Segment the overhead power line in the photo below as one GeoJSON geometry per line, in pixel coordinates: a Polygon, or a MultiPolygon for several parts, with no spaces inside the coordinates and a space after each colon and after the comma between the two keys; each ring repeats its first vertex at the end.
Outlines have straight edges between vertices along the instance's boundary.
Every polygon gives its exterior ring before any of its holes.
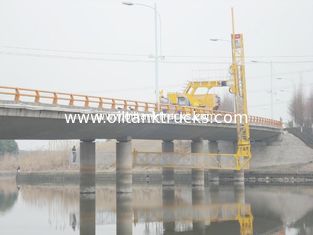
{"type": "Polygon", "coordinates": [[[40,51],[50,52],[63,53],[80,54],[99,55],[117,56],[121,56],[140,57],[147,57],[150,55],[146,54],[141,54],[125,53],[121,53],[103,52],[90,51],[72,50],[67,50],[53,49],[35,48],[28,47],[12,46],[1,46],[2,48],[13,49],[21,50],[40,51]]]}
{"type": "MultiPolygon", "coordinates": [[[[73,60],[100,61],[113,62],[146,63],[154,63],[154,61],[150,59],[151,60],[147,59],[146,60],[142,59],[128,59],[114,58],[94,57],[76,56],[68,55],[46,54],[41,53],[41,54],[37,53],[19,52],[15,52],[1,51],[0,54],[4,55],[25,56],[41,58],[46,58],[67,59],[73,60]]],[[[178,61],[166,60],[162,59],[164,60],[160,60],[160,63],[169,64],[204,64],[227,65],[231,63],[229,60],[229,62],[225,61],[226,62],[220,61],[178,61]]],[[[280,64],[300,64],[313,63],[313,60],[308,60],[306,61],[273,61],[273,63],[280,64]]],[[[250,63],[254,63],[252,62],[247,62],[250,63]]]]}
{"type": "Polygon", "coordinates": [[[118,62],[137,63],[149,63],[154,62],[149,60],[129,59],[117,59],[98,57],[89,57],[75,56],[65,55],[45,54],[30,53],[22,52],[12,52],[0,51],[0,54],[5,55],[21,56],[25,56],[39,58],[46,58],[65,59],[74,60],[99,61],[114,62],[118,62]]]}
{"type": "MultiPolygon", "coordinates": [[[[146,57],[152,56],[149,54],[137,54],[131,53],[107,52],[91,51],[75,50],[57,49],[35,48],[32,47],[14,46],[3,45],[2,48],[13,49],[22,50],[41,51],[52,52],[63,53],[84,54],[100,55],[121,56],[146,57]]],[[[203,55],[180,55],[164,54],[161,56],[168,58],[216,58],[231,59],[231,57],[229,56],[211,55],[213,56],[203,55]]],[[[247,55],[246,58],[313,58],[313,55],[267,55],[269,56],[263,55],[247,55]]]]}
{"type": "MultiPolygon", "coordinates": [[[[19,50],[18,52],[14,51],[2,51],[2,54],[11,55],[29,56],[36,57],[53,58],[57,58],[79,60],[99,60],[111,62],[127,62],[148,63],[152,62],[153,57],[149,54],[118,53],[90,51],[53,49],[37,48],[17,46],[13,46],[3,45],[2,48],[14,50],[19,50]],[[78,56],[75,54],[83,55],[108,56],[119,57],[123,56],[128,58],[110,58],[96,57],[78,56]],[[35,52],[46,52],[57,53],[59,54],[34,53],[24,52],[25,50],[35,52]],[[135,57],[150,58],[145,60],[143,59],[129,59],[129,57],[135,57]],[[70,55],[65,55],[60,53],[74,54],[76,56],[70,55]]],[[[231,61],[218,61],[196,60],[165,60],[171,58],[190,58],[213,59],[231,59],[231,57],[225,56],[216,56],[194,55],[162,55],[160,61],[161,63],[178,64],[229,64],[231,61]]],[[[313,55],[278,55],[274,56],[247,56],[247,58],[309,58],[313,59],[313,55]]],[[[280,64],[286,64],[313,63],[313,60],[298,60],[296,61],[272,61],[273,63],[280,64]]],[[[248,60],[246,63],[250,63],[248,60]]]]}

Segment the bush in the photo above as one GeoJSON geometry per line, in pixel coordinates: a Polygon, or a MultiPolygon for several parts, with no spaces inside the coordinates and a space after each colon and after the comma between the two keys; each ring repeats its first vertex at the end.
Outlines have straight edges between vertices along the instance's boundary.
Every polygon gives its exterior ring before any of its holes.
{"type": "Polygon", "coordinates": [[[15,140],[0,140],[0,155],[9,154],[17,154],[19,151],[18,146],[15,140]]]}

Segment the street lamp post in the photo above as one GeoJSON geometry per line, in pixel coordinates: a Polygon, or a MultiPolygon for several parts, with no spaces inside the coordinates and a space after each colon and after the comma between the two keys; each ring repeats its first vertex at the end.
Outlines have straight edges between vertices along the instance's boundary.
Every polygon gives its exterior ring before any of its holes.
{"type": "Polygon", "coordinates": [[[146,4],[129,2],[122,2],[122,4],[129,6],[141,6],[149,8],[153,10],[154,12],[154,23],[155,45],[155,97],[157,108],[158,111],[159,109],[159,66],[159,51],[158,44],[159,46],[158,37],[158,16],[157,5],[155,1],[154,6],[151,6],[146,4]]]}
{"type": "Polygon", "coordinates": [[[270,62],[270,72],[271,88],[271,117],[273,120],[273,114],[274,116],[273,111],[274,113],[273,108],[273,64],[271,60],[270,62]]]}

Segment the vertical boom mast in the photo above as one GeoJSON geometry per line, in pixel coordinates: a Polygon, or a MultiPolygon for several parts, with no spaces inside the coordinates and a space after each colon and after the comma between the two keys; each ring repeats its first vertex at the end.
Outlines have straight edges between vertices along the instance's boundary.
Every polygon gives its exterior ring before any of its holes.
{"type": "Polygon", "coordinates": [[[232,33],[231,37],[232,49],[232,64],[231,68],[234,86],[233,92],[235,96],[235,111],[236,115],[237,137],[237,150],[235,154],[236,162],[236,169],[239,170],[250,166],[248,166],[251,156],[250,131],[248,120],[243,123],[244,117],[241,121],[239,115],[245,115],[248,119],[247,100],[246,84],[245,75],[244,47],[243,42],[243,34],[235,34],[234,12],[232,7],[231,11],[232,19],[232,33]]]}

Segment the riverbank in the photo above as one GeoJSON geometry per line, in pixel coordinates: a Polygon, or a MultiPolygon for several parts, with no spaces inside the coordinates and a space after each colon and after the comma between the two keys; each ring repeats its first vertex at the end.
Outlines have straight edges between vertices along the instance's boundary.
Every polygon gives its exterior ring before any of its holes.
{"type": "MultiPolygon", "coordinates": [[[[313,173],[296,173],[268,172],[246,171],[245,174],[245,184],[264,185],[313,185],[313,173]]],[[[17,176],[17,184],[23,184],[79,184],[79,172],[33,172],[31,173],[22,173],[17,176]]],[[[133,173],[133,182],[137,184],[162,184],[162,175],[160,171],[155,171],[151,172],[147,171],[145,172],[137,172],[133,173]]],[[[115,172],[100,172],[96,174],[96,183],[101,185],[104,184],[115,184],[116,177],[115,172]]],[[[191,176],[190,171],[175,171],[175,184],[191,184],[191,176]]],[[[223,184],[234,183],[233,172],[224,172],[219,172],[219,183],[223,184]]],[[[205,172],[205,183],[210,184],[210,172],[205,172]]]]}

